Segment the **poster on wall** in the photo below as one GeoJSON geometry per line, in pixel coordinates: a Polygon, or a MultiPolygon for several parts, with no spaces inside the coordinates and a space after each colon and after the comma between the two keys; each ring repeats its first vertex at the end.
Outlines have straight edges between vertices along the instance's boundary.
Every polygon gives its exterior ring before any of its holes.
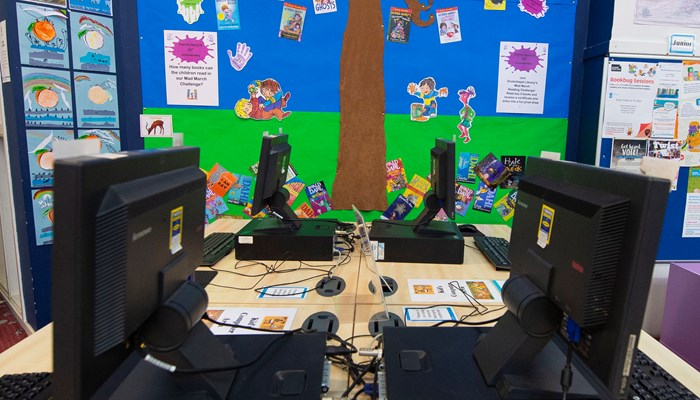
{"type": "Polygon", "coordinates": [[[603,118],[603,137],[637,137],[648,138],[651,134],[651,124],[653,116],[654,102],[656,95],[656,81],[657,63],[646,63],[611,61],[608,65],[607,82],[605,96],[605,110],[603,118]]]}
{"type": "Polygon", "coordinates": [[[637,0],[636,5],[634,19],[634,23],[639,24],[646,24],[671,26],[682,25],[692,27],[700,27],[700,5],[695,0],[637,0]]]}
{"type": "Polygon", "coordinates": [[[165,54],[165,64],[167,105],[209,106],[219,106],[217,47],[217,32],[185,31],[175,31],[165,30],[164,34],[165,42],[164,48],[165,54]]]}
{"type": "Polygon", "coordinates": [[[116,73],[116,68],[113,24],[111,18],[101,17],[74,12],[70,14],[71,26],[71,36],[72,56],[74,69],[90,71],[116,73]]]}
{"type": "Polygon", "coordinates": [[[32,190],[32,198],[36,246],[51,244],[53,241],[53,221],[54,217],[53,204],[53,191],[50,187],[46,189],[32,190]]]}
{"type": "Polygon", "coordinates": [[[39,127],[52,128],[73,128],[72,94],[72,87],[70,81],[70,73],[67,71],[51,70],[23,67],[22,72],[25,122],[27,128],[39,127]]]}
{"type": "Polygon", "coordinates": [[[439,34],[441,44],[456,42],[462,41],[461,34],[458,7],[450,7],[452,8],[437,9],[435,13],[436,15],[439,34]]]}
{"type": "Polygon", "coordinates": [[[109,16],[112,16],[112,0],[69,0],[69,8],[72,10],[86,11],[109,16]]]}
{"type": "Polygon", "coordinates": [[[500,42],[500,49],[497,96],[497,113],[543,114],[548,62],[548,43],[500,42]]]}
{"type": "Polygon", "coordinates": [[[39,6],[31,4],[18,3],[16,4],[20,57],[21,63],[37,67],[69,68],[68,49],[68,37],[67,18],[65,10],[39,6]]]}
{"type": "Polygon", "coordinates": [[[62,140],[66,141],[74,139],[74,135],[72,130],[27,130],[26,134],[30,182],[30,186],[34,188],[53,186],[54,168],[53,142],[56,140],[62,140]]]}
{"type": "Polygon", "coordinates": [[[689,168],[688,177],[688,188],[686,196],[686,203],[683,224],[682,237],[700,237],[700,167],[689,168]]]}
{"type": "Polygon", "coordinates": [[[612,146],[612,156],[610,168],[635,173],[640,173],[640,167],[642,162],[642,158],[647,154],[647,141],[643,139],[620,139],[614,139],[612,146]]]}
{"type": "Polygon", "coordinates": [[[113,75],[107,75],[92,73],[81,73],[80,75],[76,74],[74,78],[75,96],[77,120],[77,126],[81,128],[98,128],[113,129],[119,127],[117,89],[117,77],[113,75]]]}

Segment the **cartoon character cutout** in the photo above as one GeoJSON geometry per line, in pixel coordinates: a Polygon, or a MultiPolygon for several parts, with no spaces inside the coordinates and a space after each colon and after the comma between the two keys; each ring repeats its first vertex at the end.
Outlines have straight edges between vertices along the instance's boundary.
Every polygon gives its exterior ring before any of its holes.
{"type": "Polygon", "coordinates": [[[280,121],[290,115],[291,111],[283,111],[292,95],[288,92],[284,93],[279,83],[273,79],[269,78],[261,81],[255,81],[248,85],[249,99],[242,98],[236,102],[234,109],[237,116],[242,119],[265,120],[269,120],[275,118],[280,121]]]}
{"type": "Polygon", "coordinates": [[[423,100],[423,103],[411,103],[411,120],[423,122],[437,116],[437,103],[436,99],[439,97],[447,97],[448,93],[448,89],[445,87],[436,90],[436,83],[433,77],[426,77],[417,84],[413,82],[409,83],[407,89],[408,93],[423,100]]]}
{"type": "Polygon", "coordinates": [[[476,113],[473,108],[469,105],[469,101],[476,96],[475,89],[470,85],[466,90],[459,90],[458,93],[460,102],[463,104],[463,108],[459,112],[460,122],[457,126],[460,132],[460,136],[459,137],[464,139],[464,143],[468,143],[471,139],[469,134],[469,130],[472,126],[472,123],[476,113]]]}

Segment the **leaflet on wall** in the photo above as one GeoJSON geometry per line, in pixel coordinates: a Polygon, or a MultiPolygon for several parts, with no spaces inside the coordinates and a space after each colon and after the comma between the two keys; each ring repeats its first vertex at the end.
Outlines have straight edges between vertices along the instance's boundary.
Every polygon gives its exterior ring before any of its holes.
{"type": "Polygon", "coordinates": [[[648,138],[651,134],[652,113],[656,94],[656,81],[657,63],[645,63],[610,61],[608,65],[608,72],[605,99],[603,122],[603,137],[643,137],[648,138]]]}
{"type": "Polygon", "coordinates": [[[544,101],[548,61],[548,43],[500,42],[499,71],[498,75],[497,108],[497,113],[536,114],[544,114],[544,101]]]}
{"type": "Polygon", "coordinates": [[[640,173],[640,168],[642,159],[646,154],[647,141],[643,139],[613,139],[612,156],[610,168],[620,170],[636,173],[640,173]]]}
{"type": "Polygon", "coordinates": [[[205,106],[219,106],[217,48],[217,32],[187,31],[175,31],[165,30],[164,35],[164,40],[167,104],[172,105],[205,106]]]}
{"type": "Polygon", "coordinates": [[[657,86],[653,109],[652,133],[650,137],[672,139],[677,137],[678,106],[682,79],[682,65],[679,63],[659,63],[657,69],[656,80],[657,86]]]}
{"type": "Polygon", "coordinates": [[[700,167],[690,167],[688,174],[688,186],[683,224],[682,237],[700,237],[700,167]]]}

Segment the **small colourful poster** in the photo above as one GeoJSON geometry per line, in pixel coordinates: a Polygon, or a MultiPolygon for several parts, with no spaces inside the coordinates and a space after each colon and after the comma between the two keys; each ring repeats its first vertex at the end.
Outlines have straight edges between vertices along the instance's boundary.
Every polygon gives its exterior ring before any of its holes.
{"type": "Polygon", "coordinates": [[[79,70],[116,73],[114,34],[113,23],[111,18],[89,15],[76,12],[70,13],[71,27],[71,36],[72,56],[74,69],[79,70]]]}
{"type": "Polygon", "coordinates": [[[318,182],[313,184],[308,185],[305,189],[307,195],[312,208],[316,216],[332,210],[332,206],[330,197],[328,192],[323,181],[318,182]]]}
{"type": "Polygon", "coordinates": [[[250,83],[247,87],[248,98],[241,98],[235,104],[234,109],[236,116],[242,119],[263,120],[269,120],[275,118],[280,121],[290,115],[291,111],[285,111],[291,96],[291,92],[284,92],[279,82],[272,78],[268,78],[263,80],[256,80],[250,83]]]}
{"type": "Polygon", "coordinates": [[[457,42],[461,41],[461,31],[458,8],[456,7],[452,7],[450,8],[438,9],[435,11],[439,33],[440,42],[441,44],[457,42]]]}
{"type": "Polygon", "coordinates": [[[484,182],[480,181],[479,186],[476,192],[472,208],[475,210],[488,213],[491,213],[493,206],[497,189],[492,189],[487,186],[484,182]]]}
{"type": "Polygon", "coordinates": [[[119,131],[106,129],[92,129],[88,130],[78,130],[78,139],[98,139],[100,142],[100,153],[115,153],[121,151],[121,141],[119,131]]]}
{"type": "Polygon", "coordinates": [[[308,203],[304,202],[295,210],[295,214],[300,218],[315,218],[316,216],[315,212],[314,211],[308,203]]]}
{"type": "Polygon", "coordinates": [[[508,221],[513,217],[515,210],[517,198],[517,189],[513,189],[505,196],[500,199],[494,203],[494,207],[495,207],[498,213],[504,221],[508,221]]]}
{"type": "Polygon", "coordinates": [[[78,121],[76,125],[80,128],[119,129],[119,119],[117,87],[117,77],[114,75],[106,75],[94,73],[76,73],[74,80],[76,107],[78,121]]]}
{"type": "Polygon", "coordinates": [[[237,183],[237,179],[234,175],[219,164],[217,162],[207,174],[207,187],[211,189],[215,194],[223,198],[233,186],[237,183]]]}
{"type": "MultiPolygon", "coordinates": [[[[104,15],[111,16],[112,14],[112,0],[69,0],[69,8],[72,10],[86,11],[104,15]]],[[[186,1],[184,0],[178,0],[181,1],[186,1]]]]}
{"type": "Polygon", "coordinates": [[[172,119],[172,115],[163,115],[141,114],[140,117],[140,137],[173,137],[172,119]]]}
{"type": "Polygon", "coordinates": [[[231,187],[228,198],[227,203],[234,204],[244,206],[249,203],[250,203],[252,199],[252,195],[251,191],[253,186],[253,179],[251,176],[242,174],[234,174],[235,182],[231,187]]]}
{"type": "Polygon", "coordinates": [[[497,10],[502,11],[506,9],[506,0],[484,0],[484,10],[497,10]]]}
{"type": "Polygon", "coordinates": [[[39,246],[53,243],[53,223],[54,217],[53,188],[45,188],[47,189],[32,190],[32,197],[34,224],[36,243],[37,246],[39,246]]]}
{"type": "Polygon", "coordinates": [[[387,36],[387,41],[405,44],[408,43],[411,23],[411,10],[406,8],[391,7],[390,12],[387,36]]]}
{"type": "Polygon", "coordinates": [[[384,212],[381,216],[381,219],[390,220],[404,220],[406,217],[414,207],[414,206],[407,198],[400,194],[389,206],[384,212]]]}
{"type": "Polygon", "coordinates": [[[164,30],[164,37],[166,100],[168,105],[207,106],[219,106],[218,42],[216,32],[190,31],[178,31],[164,30]]]}
{"type": "Polygon", "coordinates": [[[407,179],[404,167],[401,158],[400,158],[386,162],[386,172],[387,188],[387,192],[391,192],[399,190],[406,188],[407,183],[407,179]]]}
{"type": "Polygon", "coordinates": [[[508,177],[509,173],[503,164],[497,159],[493,153],[490,153],[478,163],[474,169],[474,171],[479,178],[491,188],[495,188],[508,177]]]}
{"type": "Polygon", "coordinates": [[[654,158],[675,159],[682,159],[681,149],[685,141],[681,140],[657,140],[653,139],[648,141],[647,151],[647,155],[654,158]]]}
{"type": "Polygon", "coordinates": [[[20,55],[20,63],[36,67],[69,68],[68,45],[68,32],[66,11],[53,8],[49,8],[31,4],[18,3],[16,5],[20,55]]]}
{"type": "Polygon", "coordinates": [[[27,128],[41,127],[46,128],[73,128],[72,92],[72,86],[70,80],[70,73],[67,71],[51,70],[23,67],[22,72],[24,105],[25,123],[27,128]]]}
{"type": "Polygon", "coordinates": [[[455,183],[456,191],[456,200],[455,211],[459,216],[465,216],[469,206],[474,196],[474,191],[470,188],[455,183]]]}
{"type": "Polygon", "coordinates": [[[300,41],[302,36],[303,27],[305,19],[306,7],[284,2],[284,5],[280,24],[279,37],[300,41]]]}
{"type": "Polygon", "coordinates": [[[430,190],[431,184],[428,180],[416,174],[415,173],[412,179],[407,186],[406,190],[404,191],[403,196],[411,203],[416,207],[420,206],[427,191],[430,190]]]}
{"type": "Polygon", "coordinates": [[[53,145],[53,140],[73,140],[73,130],[27,130],[26,135],[29,163],[30,186],[35,188],[42,187],[48,187],[53,185],[54,162],[53,145]]]}
{"type": "Polygon", "coordinates": [[[334,12],[337,12],[338,7],[337,6],[337,0],[314,0],[314,8],[315,14],[322,14],[334,12]]]}
{"type": "Polygon", "coordinates": [[[523,175],[525,166],[526,158],[525,156],[501,156],[501,162],[504,166],[508,174],[507,178],[500,183],[500,188],[516,188],[518,185],[521,176],[523,175]]]}
{"type": "Polygon", "coordinates": [[[642,159],[647,153],[647,141],[643,139],[613,139],[612,150],[612,155],[610,168],[630,172],[639,173],[642,159]]]}
{"type": "Polygon", "coordinates": [[[479,161],[479,154],[473,153],[460,152],[456,180],[458,182],[471,184],[476,183],[476,173],[474,169],[479,161]]]}
{"type": "Polygon", "coordinates": [[[291,206],[299,195],[304,189],[305,183],[295,176],[295,177],[287,181],[284,187],[289,193],[289,198],[287,203],[291,208],[291,206]]]}
{"type": "Polygon", "coordinates": [[[241,28],[238,5],[238,0],[216,0],[216,6],[218,30],[237,30],[241,28]]]}
{"type": "Polygon", "coordinates": [[[205,209],[206,217],[209,220],[215,219],[217,216],[222,214],[228,210],[228,207],[222,198],[218,195],[214,195],[214,196],[207,200],[205,209]]]}

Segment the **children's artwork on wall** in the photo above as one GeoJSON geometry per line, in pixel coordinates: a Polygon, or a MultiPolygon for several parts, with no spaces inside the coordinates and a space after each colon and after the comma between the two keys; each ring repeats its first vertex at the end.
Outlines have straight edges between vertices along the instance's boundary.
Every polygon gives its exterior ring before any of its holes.
{"type": "Polygon", "coordinates": [[[75,94],[77,117],[78,119],[77,126],[81,128],[93,128],[114,129],[119,127],[117,89],[117,85],[116,76],[91,73],[83,73],[74,77],[75,94]]]}
{"type": "Polygon", "coordinates": [[[337,12],[337,8],[338,9],[336,0],[314,0],[314,8],[315,14],[323,14],[333,12],[337,12]]]}
{"type": "Polygon", "coordinates": [[[539,18],[544,17],[549,7],[547,5],[545,0],[521,0],[518,6],[521,11],[526,13],[534,17],[539,18]]]}
{"type": "Polygon", "coordinates": [[[463,107],[459,112],[460,122],[457,127],[460,132],[459,138],[462,138],[465,144],[471,140],[469,133],[469,129],[472,127],[472,123],[476,113],[473,108],[469,105],[469,101],[476,96],[475,90],[471,85],[466,89],[462,89],[458,90],[459,100],[463,105],[463,107]]]}
{"type": "Polygon", "coordinates": [[[408,9],[412,10],[412,22],[416,25],[420,27],[425,27],[429,26],[435,22],[435,17],[433,14],[429,14],[427,20],[423,20],[420,13],[427,14],[433,4],[433,0],[429,0],[425,5],[422,0],[405,0],[408,9]]]}
{"type": "Polygon", "coordinates": [[[203,10],[201,5],[204,0],[176,0],[177,6],[178,6],[177,13],[183,17],[184,21],[189,24],[193,24],[199,20],[200,15],[204,14],[204,10],[203,10]]]}
{"type": "Polygon", "coordinates": [[[95,139],[100,141],[100,153],[115,153],[121,151],[121,140],[119,132],[115,130],[105,129],[91,129],[87,130],[78,130],[78,139],[95,139]]]}
{"type": "Polygon", "coordinates": [[[458,8],[456,7],[450,7],[452,8],[438,9],[436,10],[437,22],[440,41],[441,44],[457,42],[461,41],[461,33],[458,8]]]}
{"type": "Polygon", "coordinates": [[[50,70],[22,67],[25,122],[28,128],[36,127],[57,128],[73,128],[73,117],[70,75],[68,71],[50,70]]]}
{"type": "Polygon", "coordinates": [[[24,0],[26,1],[34,3],[45,4],[62,7],[65,8],[67,4],[67,0],[24,0]]]}
{"type": "Polygon", "coordinates": [[[241,71],[247,64],[250,59],[252,58],[253,54],[249,46],[245,43],[238,42],[235,55],[233,53],[231,49],[227,50],[227,52],[231,66],[237,71],[241,71]]]}
{"type": "Polygon", "coordinates": [[[237,30],[241,28],[238,4],[238,0],[216,0],[217,22],[218,26],[218,30],[237,30]]]}
{"type": "Polygon", "coordinates": [[[405,44],[408,43],[411,23],[411,10],[406,8],[391,7],[390,11],[387,37],[387,41],[405,44]]]}
{"type": "Polygon", "coordinates": [[[423,100],[423,103],[412,103],[411,105],[410,114],[411,120],[416,121],[423,122],[427,121],[431,118],[437,116],[437,97],[447,97],[448,93],[447,87],[443,87],[436,90],[436,82],[434,78],[430,77],[426,77],[417,84],[414,82],[409,83],[407,90],[408,93],[423,100]]]}
{"type": "Polygon", "coordinates": [[[173,31],[165,30],[164,36],[166,96],[168,105],[209,106],[219,106],[219,101],[217,32],[173,31]]]}
{"type": "Polygon", "coordinates": [[[113,24],[110,18],[88,15],[76,12],[72,12],[70,17],[71,21],[71,40],[73,64],[74,68],[81,70],[116,73],[113,24]]]}
{"type": "Polygon", "coordinates": [[[112,0],[69,0],[69,9],[75,10],[86,11],[109,16],[112,16],[112,0]]]}
{"type": "Polygon", "coordinates": [[[502,11],[506,9],[506,0],[484,0],[484,10],[497,10],[502,11]]]}
{"type": "Polygon", "coordinates": [[[172,116],[170,115],[148,115],[142,114],[140,117],[140,128],[141,130],[140,137],[173,137],[172,116]]]}
{"type": "Polygon", "coordinates": [[[280,121],[290,115],[291,111],[284,111],[292,94],[288,92],[284,93],[280,85],[275,79],[269,78],[260,81],[254,81],[247,86],[249,98],[242,98],[237,101],[234,107],[235,112],[238,117],[243,119],[264,120],[268,120],[275,118],[280,121]]]}
{"type": "Polygon", "coordinates": [[[21,63],[37,67],[69,68],[68,49],[68,35],[66,11],[53,8],[17,3],[16,5],[20,55],[21,63]]]}
{"type": "Polygon", "coordinates": [[[46,189],[32,190],[33,211],[36,245],[39,246],[50,244],[53,242],[53,222],[54,218],[53,203],[53,191],[50,187],[46,189]]]}
{"type": "Polygon", "coordinates": [[[30,183],[31,187],[48,187],[53,185],[54,160],[53,145],[53,140],[74,140],[73,130],[28,130],[26,135],[28,154],[30,183]]]}
{"type": "Polygon", "coordinates": [[[306,7],[301,6],[289,3],[284,3],[284,6],[280,24],[279,37],[300,41],[302,36],[303,27],[305,19],[306,7]]]}

